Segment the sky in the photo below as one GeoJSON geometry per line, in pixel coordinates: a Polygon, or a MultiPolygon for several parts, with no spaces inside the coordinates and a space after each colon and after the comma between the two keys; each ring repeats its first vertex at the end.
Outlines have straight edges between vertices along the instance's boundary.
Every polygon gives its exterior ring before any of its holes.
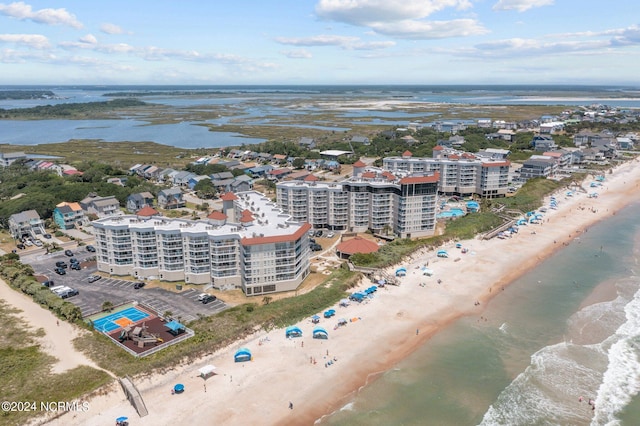
{"type": "Polygon", "coordinates": [[[0,3],[0,85],[163,84],[199,85],[412,84],[555,84],[640,85],[640,3],[636,0],[617,0],[606,2],[591,0],[239,0],[114,0],[104,1],[70,0],[62,1],[24,1],[0,3]]]}

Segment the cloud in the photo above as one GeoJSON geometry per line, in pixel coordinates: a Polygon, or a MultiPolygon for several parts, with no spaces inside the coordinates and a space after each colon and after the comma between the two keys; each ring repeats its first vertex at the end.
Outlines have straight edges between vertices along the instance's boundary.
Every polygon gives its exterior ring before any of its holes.
{"type": "Polygon", "coordinates": [[[0,4],[0,14],[1,14],[20,20],[30,20],[37,23],[51,25],[60,25],[69,26],[73,28],[80,29],[84,26],[76,19],[75,15],[71,14],[64,9],[52,9],[50,8],[33,11],[31,6],[26,4],[23,2],[16,2],[9,4],[0,4]]]}
{"type": "Polygon", "coordinates": [[[332,35],[317,35],[317,36],[298,38],[293,38],[279,37],[275,39],[276,42],[287,45],[312,47],[323,46],[336,46],[346,50],[373,50],[382,49],[394,46],[396,43],[392,41],[366,42],[357,37],[332,35]]]}
{"type": "Polygon", "coordinates": [[[281,51],[279,52],[283,55],[289,58],[294,59],[308,59],[312,58],[312,54],[309,52],[303,49],[296,49],[298,50],[281,51]]]}
{"type": "Polygon", "coordinates": [[[431,21],[424,19],[431,15],[449,8],[464,10],[472,7],[470,0],[320,0],[315,9],[318,17],[357,26],[371,28],[375,33],[401,39],[436,39],[485,34],[489,31],[474,19],[459,19],[448,21],[431,21]]]}
{"type": "Polygon", "coordinates": [[[411,20],[380,24],[372,24],[371,27],[379,33],[397,38],[406,39],[437,39],[485,34],[490,32],[476,21],[471,19],[460,19],[449,21],[417,21],[411,20]]]}
{"type": "Polygon", "coordinates": [[[361,26],[368,26],[373,23],[379,23],[401,21],[413,19],[420,19],[447,8],[467,9],[472,6],[470,0],[320,0],[315,9],[317,15],[321,18],[361,26]]]}
{"type": "Polygon", "coordinates": [[[125,32],[122,28],[117,25],[109,23],[102,23],[100,27],[100,31],[107,34],[112,35],[120,34],[124,34],[125,32]]]}
{"type": "Polygon", "coordinates": [[[530,9],[540,7],[553,5],[555,0],[500,0],[493,6],[493,10],[515,10],[519,12],[523,12],[530,9]]]}
{"type": "Polygon", "coordinates": [[[49,40],[45,36],[34,34],[0,34],[0,42],[12,43],[18,45],[25,46],[36,49],[45,49],[50,47],[49,40]]]}
{"type": "Polygon", "coordinates": [[[0,63],[12,63],[10,64],[33,62],[35,61],[40,62],[49,62],[53,57],[52,55],[46,52],[40,51],[31,51],[8,49],[0,50],[0,63]]]}

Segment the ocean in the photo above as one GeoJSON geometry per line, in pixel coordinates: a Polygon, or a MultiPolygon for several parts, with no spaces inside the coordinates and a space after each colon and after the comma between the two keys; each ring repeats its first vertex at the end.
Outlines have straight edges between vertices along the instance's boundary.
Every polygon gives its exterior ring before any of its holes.
{"type": "Polygon", "coordinates": [[[640,215],[640,202],[589,228],[577,239],[513,283],[493,299],[479,315],[462,318],[439,332],[414,354],[364,387],[341,409],[318,420],[318,425],[436,425],[440,426],[485,425],[640,425],[640,275],[640,225],[637,220],[640,215]]]}

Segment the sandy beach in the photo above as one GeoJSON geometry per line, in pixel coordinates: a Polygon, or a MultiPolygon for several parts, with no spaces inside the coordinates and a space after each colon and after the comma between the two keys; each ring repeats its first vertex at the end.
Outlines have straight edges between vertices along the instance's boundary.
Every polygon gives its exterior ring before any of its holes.
{"type": "MultiPolygon", "coordinates": [[[[402,264],[388,269],[392,274],[398,266],[405,266],[408,272],[399,285],[380,288],[372,299],[362,304],[353,303],[347,307],[334,307],[337,315],[330,319],[322,318],[319,324],[329,332],[329,340],[311,339],[313,325],[309,319],[297,324],[303,330],[303,338],[286,339],[284,330],[259,333],[211,355],[176,368],[168,373],[134,381],[141,393],[150,414],[140,419],[119,388],[89,400],[90,408],[87,412],[70,413],[47,423],[55,425],[92,425],[113,423],[116,417],[128,416],[132,425],[196,424],[251,425],[310,425],[323,416],[343,406],[354,392],[421,346],[438,330],[463,315],[480,316],[488,299],[498,293],[512,281],[565,245],[574,243],[593,223],[611,215],[634,200],[640,184],[640,163],[636,160],[618,167],[613,174],[607,174],[598,198],[588,198],[586,193],[577,193],[571,197],[565,197],[566,189],[557,193],[558,209],[546,212],[541,224],[523,227],[513,238],[485,240],[476,239],[460,242],[469,251],[464,254],[452,244],[444,248],[450,253],[450,258],[437,258],[435,250],[415,253],[402,264]],[[252,351],[253,361],[236,364],[232,355],[242,346],[252,351]],[[198,369],[212,363],[218,373],[205,381],[198,376],[198,369]],[[178,383],[185,384],[185,393],[171,395],[172,386],[178,383]],[[424,277],[419,268],[428,263],[435,275],[424,277]],[[336,328],[337,321],[345,318],[348,324],[336,328]]],[[[361,290],[372,284],[367,280],[362,280],[361,290]]]]}

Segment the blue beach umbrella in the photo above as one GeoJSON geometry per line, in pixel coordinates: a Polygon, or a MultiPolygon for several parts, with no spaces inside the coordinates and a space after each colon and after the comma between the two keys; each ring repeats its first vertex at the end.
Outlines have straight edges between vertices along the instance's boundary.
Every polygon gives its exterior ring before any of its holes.
{"type": "Polygon", "coordinates": [[[118,417],[116,420],[116,422],[120,423],[125,422],[128,420],[128,417],[121,416],[123,417],[118,417]]]}

